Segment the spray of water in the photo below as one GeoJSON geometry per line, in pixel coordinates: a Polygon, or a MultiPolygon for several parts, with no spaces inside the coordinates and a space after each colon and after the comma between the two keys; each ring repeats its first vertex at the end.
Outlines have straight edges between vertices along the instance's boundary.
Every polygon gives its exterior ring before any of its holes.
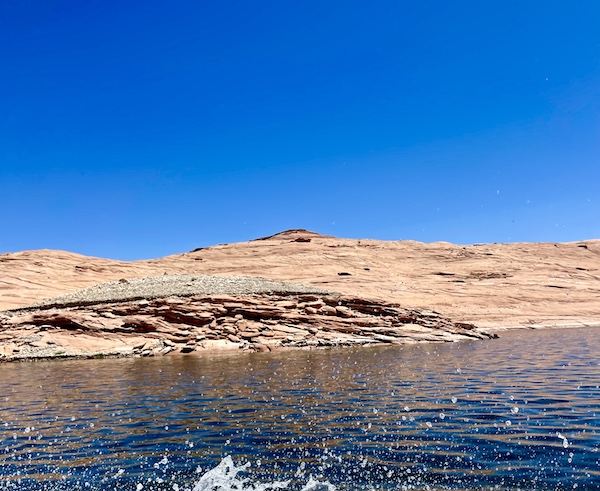
{"type": "MultiPolygon", "coordinates": [[[[281,489],[286,489],[291,481],[276,481],[269,483],[259,483],[253,482],[250,478],[239,475],[245,473],[251,464],[247,463],[236,466],[231,457],[227,456],[214,468],[205,473],[195,485],[192,491],[265,491],[281,489]]],[[[307,483],[302,487],[302,491],[335,491],[336,487],[326,482],[321,482],[310,477],[307,483]]]]}

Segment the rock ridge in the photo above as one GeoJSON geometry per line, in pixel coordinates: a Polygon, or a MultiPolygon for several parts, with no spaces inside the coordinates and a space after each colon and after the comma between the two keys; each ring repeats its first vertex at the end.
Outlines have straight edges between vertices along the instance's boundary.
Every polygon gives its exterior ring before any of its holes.
{"type": "Polygon", "coordinates": [[[42,250],[0,254],[0,309],[21,308],[49,297],[61,295],[106,282],[171,274],[181,274],[258,277],[313,286],[346,295],[397,303],[417,309],[432,309],[452,319],[463,320],[489,330],[518,326],[532,328],[599,324],[600,315],[600,239],[565,243],[514,243],[455,245],[445,242],[428,243],[338,238],[298,230],[278,233],[268,239],[206,247],[196,251],[145,260],[130,261],[96,258],[62,251],[42,250]]]}
{"type": "Polygon", "coordinates": [[[288,291],[265,291],[249,294],[207,294],[128,300],[116,299],[92,305],[49,305],[0,313],[0,361],[73,357],[134,356],[237,351],[271,351],[283,349],[311,349],[335,347],[426,342],[449,342],[467,339],[488,339],[496,336],[479,330],[472,324],[454,322],[434,311],[408,309],[396,304],[320,291],[299,292],[292,288],[288,291]]]}

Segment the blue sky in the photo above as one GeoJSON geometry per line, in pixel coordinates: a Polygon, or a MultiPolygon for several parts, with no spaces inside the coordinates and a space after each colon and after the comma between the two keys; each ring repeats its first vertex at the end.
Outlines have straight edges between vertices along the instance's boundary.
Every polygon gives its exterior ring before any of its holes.
{"type": "Polygon", "coordinates": [[[557,1],[268,1],[8,0],[0,3],[0,252],[47,248],[120,259],[152,258],[219,243],[247,240],[291,228],[305,228],[342,237],[457,242],[570,241],[600,237],[600,2],[595,0],[557,1]]]}

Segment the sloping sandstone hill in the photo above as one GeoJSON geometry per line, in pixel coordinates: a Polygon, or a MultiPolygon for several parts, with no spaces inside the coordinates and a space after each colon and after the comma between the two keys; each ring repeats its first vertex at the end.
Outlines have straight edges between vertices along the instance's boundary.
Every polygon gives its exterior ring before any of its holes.
{"type": "Polygon", "coordinates": [[[393,303],[406,308],[434,310],[453,319],[482,327],[596,324],[600,322],[600,240],[571,243],[524,243],[463,246],[444,243],[427,244],[410,241],[387,241],[343,239],[321,235],[303,230],[292,230],[249,242],[215,246],[153,260],[127,262],[88,257],[60,251],[38,250],[0,255],[0,309],[16,308],[47,298],[114,280],[169,274],[236,275],[260,277],[315,286],[353,297],[393,303]]]}

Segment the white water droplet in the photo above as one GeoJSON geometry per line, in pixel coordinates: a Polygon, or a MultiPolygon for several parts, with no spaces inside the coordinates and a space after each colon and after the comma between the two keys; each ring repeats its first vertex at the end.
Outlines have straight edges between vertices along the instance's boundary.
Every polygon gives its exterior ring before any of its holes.
{"type": "Polygon", "coordinates": [[[556,432],[556,436],[561,439],[562,439],[562,445],[564,448],[568,448],[569,444],[568,439],[563,435],[559,432],[556,432]]]}

